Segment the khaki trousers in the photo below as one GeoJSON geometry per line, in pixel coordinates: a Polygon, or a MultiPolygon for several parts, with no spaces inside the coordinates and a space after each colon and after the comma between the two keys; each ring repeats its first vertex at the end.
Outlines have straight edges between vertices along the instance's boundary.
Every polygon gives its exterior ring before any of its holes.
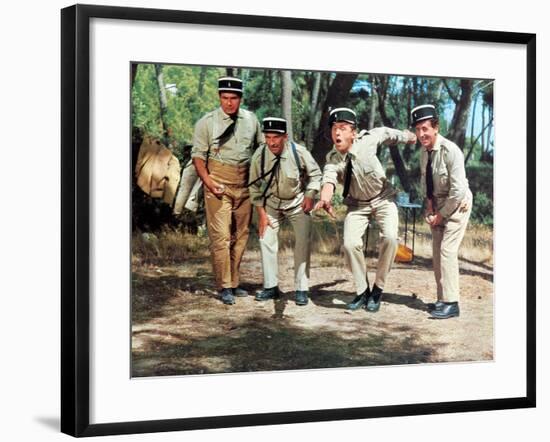
{"type": "Polygon", "coordinates": [[[252,212],[248,189],[246,185],[248,178],[248,167],[234,167],[210,160],[208,164],[210,176],[217,182],[225,185],[224,194],[218,198],[205,187],[205,208],[213,267],[217,289],[230,288],[235,288],[239,286],[239,269],[243,254],[245,250],[249,234],[249,227],[252,212]]]}
{"type": "Polygon", "coordinates": [[[303,212],[300,204],[296,208],[288,210],[279,210],[271,208],[268,206],[265,207],[268,217],[273,227],[268,226],[266,230],[263,238],[260,238],[260,246],[262,262],[262,267],[264,279],[264,288],[271,288],[278,285],[278,235],[280,224],[285,218],[289,220],[293,228],[295,237],[294,256],[294,278],[295,290],[305,291],[309,290],[310,246],[311,217],[303,212]]]}
{"type": "Polygon", "coordinates": [[[448,218],[444,224],[431,228],[432,234],[433,264],[434,274],[437,286],[437,299],[444,302],[459,302],[459,277],[458,254],[459,247],[463,239],[471,212],[472,204],[470,198],[469,209],[464,212],[456,211],[448,218]]]}
{"type": "Polygon", "coordinates": [[[383,290],[386,279],[396,255],[398,242],[398,212],[396,204],[390,200],[383,200],[378,202],[373,206],[369,205],[360,207],[349,207],[344,222],[344,251],[346,263],[353,275],[357,294],[363,293],[367,287],[366,279],[367,273],[363,249],[363,236],[372,217],[380,228],[379,256],[375,284],[383,290]]]}

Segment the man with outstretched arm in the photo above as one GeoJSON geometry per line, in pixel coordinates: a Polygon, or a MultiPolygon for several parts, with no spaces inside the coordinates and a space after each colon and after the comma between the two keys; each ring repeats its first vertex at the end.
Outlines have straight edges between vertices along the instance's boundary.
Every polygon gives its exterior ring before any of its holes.
{"type": "Polygon", "coordinates": [[[329,118],[333,148],[327,155],[326,164],[323,171],[322,188],[319,201],[314,209],[324,208],[331,216],[335,216],[331,203],[337,182],[344,184],[343,198],[348,210],[344,222],[344,253],[347,266],[352,272],[357,294],[356,298],[347,306],[352,311],[363,307],[370,312],[375,312],[379,310],[386,279],[396,255],[398,232],[398,210],[394,200],[395,191],[387,179],[383,168],[376,155],[378,146],[399,143],[416,143],[416,137],[413,133],[384,127],[358,131],[355,112],[348,108],[338,108],[330,111],[329,118]],[[380,228],[381,238],[376,276],[372,290],[368,289],[366,264],[363,252],[363,237],[368,225],[374,219],[380,228]]]}

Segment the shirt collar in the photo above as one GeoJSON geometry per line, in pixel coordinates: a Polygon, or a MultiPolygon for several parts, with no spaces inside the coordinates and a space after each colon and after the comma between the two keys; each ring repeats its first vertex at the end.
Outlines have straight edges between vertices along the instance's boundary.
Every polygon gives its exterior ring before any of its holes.
{"type": "MultiPolygon", "coordinates": [[[[230,116],[224,112],[220,105],[220,107],[218,109],[220,118],[225,121],[227,120],[228,121],[232,120],[231,116],[230,116]]],[[[240,107],[237,114],[237,118],[242,118],[243,115],[242,114],[241,108],[240,107]]]]}
{"type": "Polygon", "coordinates": [[[441,144],[443,140],[443,138],[439,133],[436,138],[436,140],[432,149],[431,150],[425,149],[429,154],[432,151],[439,151],[441,148],[441,144]]]}
{"type": "MultiPolygon", "coordinates": [[[[287,141],[284,146],[283,150],[280,155],[279,155],[281,159],[286,159],[288,155],[289,145],[290,143],[287,141]]],[[[266,143],[266,145],[265,147],[268,152],[272,158],[272,161],[274,161],[276,157],[270,150],[266,143]]]]}
{"type": "Polygon", "coordinates": [[[358,156],[360,148],[359,146],[358,139],[355,139],[349,151],[347,152],[353,157],[351,158],[355,158],[358,156]]]}
{"type": "Polygon", "coordinates": [[[351,147],[346,153],[342,153],[338,151],[334,145],[333,146],[334,151],[335,151],[342,160],[346,160],[348,153],[354,160],[357,156],[359,152],[359,147],[356,139],[353,143],[351,147]]]}

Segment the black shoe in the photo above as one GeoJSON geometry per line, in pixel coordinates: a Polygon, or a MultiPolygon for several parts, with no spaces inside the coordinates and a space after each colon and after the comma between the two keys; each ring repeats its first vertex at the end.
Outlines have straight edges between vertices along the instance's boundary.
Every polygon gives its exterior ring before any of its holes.
{"type": "Polygon", "coordinates": [[[381,289],[375,285],[374,284],[373,289],[371,295],[369,298],[365,307],[366,310],[373,313],[377,312],[380,308],[381,301],[382,295],[382,289],[381,289]]]}
{"type": "Polygon", "coordinates": [[[429,303],[428,302],[427,307],[429,311],[438,310],[442,308],[445,304],[445,303],[439,300],[434,303],[429,303]]]}
{"type": "Polygon", "coordinates": [[[236,297],[246,297],[248,296],[248,292],[245,290],[239,287],[232,289],[233,295],[236,297]]]}
{"type": "Polygon", "coordinates": [[[443,306],[441,308],[433,310],[430,314],[433,318],[440,319],[445,319],[453,317],[457,317],[460,315],[460,311],[458,303],[454,302],[455,303],[443,303],[443,306]]]}
{"type": "Polygon", "coordinates": [[[295,301],[296,305],[300,306],[307,305],[308,303],[308,291],[301,291],[297,290],[295,296],[295,301]]]}
{"type": "Polygon", "coordinates": [[[347,309],[352,311],[357,310],[365,306],[370,295],[370,290],[367,288],[364,292],[356,296],[352,302],[348,304],[347,305],[347,309]]]}
{"type": "Polygon", "coordinates": [[[278,299],[279,297],[279,291],[277,286],[270,288],[265,288],[260,292],[256,293],[255,298],[256,301],[265,301],[271,299],[278,299]]]}
{"type": "Polygon", "coordinates": [[[232,289],[228,288],[225,288],[220,291],[220,295],[221,299],[224,304],[231,305],[235,303],[235,302],[232,289]]]}

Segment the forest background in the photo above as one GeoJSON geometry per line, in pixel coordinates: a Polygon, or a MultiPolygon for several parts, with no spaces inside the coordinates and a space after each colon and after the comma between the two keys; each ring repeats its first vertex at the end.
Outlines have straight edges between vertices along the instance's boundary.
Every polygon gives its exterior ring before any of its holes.
{"type": "MultiPolygon", "coordinates": [[[[493,162],[495,148],[493,126],[493,81],[489,79],[463,79],[377,74],[294,71],[260,69],[152,64],[132,64],[132,133],[134,166],[143,137],[147,135],[157,139],[172,150],[182,167],[189,161],[194,126],[200,117],[219,106],[217,79],[221,76],[237,76],[244,81],[243,107],[253,111],[260,120],[267,116],[281,116],[289,121],[289,138],[308,147],[321,167],[332,145],[327,127],[328,110],[342,105],[356,110],[359,128],[364,129],[383,126],[401,129],[410,128],[410,112],[415,106],[428,103],[435,104],[440,116],[440,132],[463,149],[467,175],[474,197],[471,222],[493,228],[493,162]]],[[[173,217],[170,206],[143,194],[133,183],[132,218],[134,230],[155,231],[167,226],[195,230],[202,221],[202,215],[186,212],[183,216],[173,217]]],[[[410,200],[419,202],[419,169],[420,147],[407,145],[382,148],[378,153],[388,177],[396,188],[409,194],[410,200]]]]}

